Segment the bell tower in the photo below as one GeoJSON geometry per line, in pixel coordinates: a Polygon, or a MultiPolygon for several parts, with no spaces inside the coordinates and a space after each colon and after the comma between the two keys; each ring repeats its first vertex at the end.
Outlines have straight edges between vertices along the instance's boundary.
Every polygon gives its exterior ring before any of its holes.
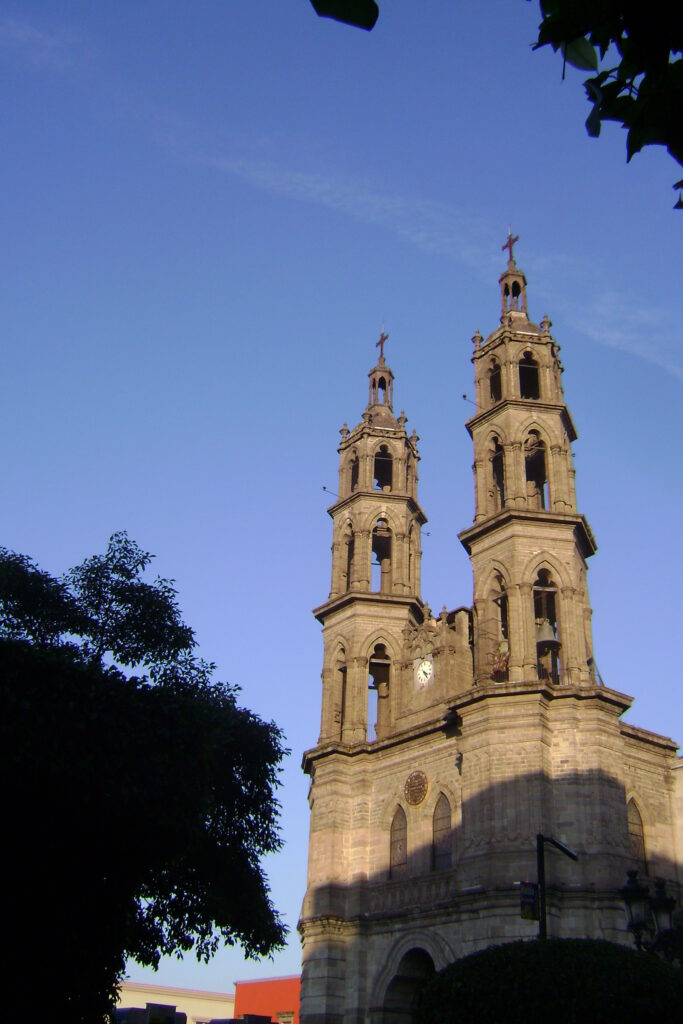
{"type": "Polygon", "coordinates": [[[402,710],[401,696],[393,684],[405,626],[415,627],[424,620],[420,591],[421,527],[427,520],[417,501],[418,437],[414,430],[408,437],[404,412],[396,418],[393,411],[393,374],[386,362],[384,348],[388,335],[382,333],[377,345],[380,349],[379,360],[369,373],[369,400],[359,424],[352,430],[343,424],[339,449],[339,497],[328,511],[333,521],[331,590],[327,602],[314,611],[323,628],[324,651],[323,692],[320,744],[340,741],[350,745],[382,739],[396,729],[402,710]]]}
{"type": "Polygon", "coordinates": [[[503,249],[509,252],[508,264],[500,278],[501,310],[500,325],[484,340],[478,331],[473,337],[476,398],[476,412],[466,425],[474,443],[475,524],[458,535],[471,558],[474,580],[474,631],[475,681],[539,680],[587,687],[595,684],[591,631],[591,613],[586,582],[586,559],[597,550],[588,522],[577,510],[574,468],[571,447],[577,436],[562,390],[560,348],[550,333],[551,322],[545,315],[539,327],[528,317],[526,276],[516,265],[513,246],[519,239],[510,233],[503,249]]]}

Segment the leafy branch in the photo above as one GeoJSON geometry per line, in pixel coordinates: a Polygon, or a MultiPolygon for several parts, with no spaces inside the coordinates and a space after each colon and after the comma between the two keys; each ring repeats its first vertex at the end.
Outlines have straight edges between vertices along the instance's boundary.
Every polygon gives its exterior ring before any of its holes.
{"type": "MultiPolygon", "coordinates": [[[[683,17],[679,8],[655,0],[643,5],[642,0],[540,0],[542,18],[535,50],[547,45],[562,53],[565,62],[579,69],[597,72],[583,83],[592,108],[586,120],[588,135],[599,137],[603,120],[619,122],[627,131],[627,162],[647,145],[664,145],[675,160],[683,166],[683,17]]],[[[683,210],[682,194],[674,206],[683,210]]],[[[682,178],[672,187],[683,190],[682,178]]]]}

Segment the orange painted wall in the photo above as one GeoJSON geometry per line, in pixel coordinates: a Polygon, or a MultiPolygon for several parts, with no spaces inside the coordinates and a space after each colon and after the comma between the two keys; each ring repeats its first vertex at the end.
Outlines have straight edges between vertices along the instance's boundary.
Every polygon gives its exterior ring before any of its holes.
{"type": "Polygon", "coordinates": [[[236,1018],[249,1013],[265,1015],[270,1015],[271,1021],[276,1022],[278,1012],[294,1011],[294,1024],[299,1024],[299,1007],[301,980],[299,975],[251,981],[235,981],[235,995],[234,1014],[236,1018]]]}

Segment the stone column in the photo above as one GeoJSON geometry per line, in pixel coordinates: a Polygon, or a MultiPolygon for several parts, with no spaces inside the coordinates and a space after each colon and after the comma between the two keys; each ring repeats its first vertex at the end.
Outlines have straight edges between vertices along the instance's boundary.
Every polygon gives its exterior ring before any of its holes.
{"type": "Polygon", "coordinates": [[[343,742],[350,744],[365,742],[367,733],[367,701],[368,679],[368,659],[362,656],[351,658],[347,666],[347,705],[345,719],[343,724],[342,735],[343,742]]]}
{"type": "Polygon", "coordinates": [[[522,607],[522,618],[523,632],[522,636],[523,646],[523,675],[525,679],[537,679],[537,656],[535,620],[532,587],[530,583],[523,583],[518,586],[522,607]]]}
{"type": "Polygon", "coordinates": [[[479,457],[477,457],[473,466],[475,487],[475,522],[485,518],[487,513],[487,491],[486,464],[484,460],[479,457]]]}
{"type": "Polygon", "coordinates": [[[508,597],[508,619],[509,659],[508,668],[510,681],[519,681],[524,678],[525,650],[525,598],[519,585],[514,585],[507,591],[508,597]]]}
{"type": "Polygon", "coordinates": [[[371,556],[371,535],[370,531],[360,531],[355,534],[355,543],[352,588],[367,592],[370,588],[371,556]]]}
{"type": "Polygon", "coordinates": [[[392,592],[401,594],[409,592],[409,582],[407,578],[408,557],[407,550],[407,535],[404,533],[395,533],[392,538],[392,592]]]}
{"type": "Polygon", "coordinates": [[[512,459],[513,469],[514,505],[518,508],[525,508],[527,504],[526,485],[526,479],[524,463],[523,446],[521,441],[515,441],[510,444],[513,454],[512,459]]]}

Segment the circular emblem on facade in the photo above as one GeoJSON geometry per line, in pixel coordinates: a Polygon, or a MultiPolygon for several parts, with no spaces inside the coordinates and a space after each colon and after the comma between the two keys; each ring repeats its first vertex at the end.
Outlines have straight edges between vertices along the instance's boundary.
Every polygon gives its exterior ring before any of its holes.
{"type": "Polygon", "coordinates": [[[407,801],[410,805],[418,805],[423,801],[427,793],[428,787],[428,781],[424,772],[418,770],[411,773],[406,780],[404,788],[404,794],[407,801]]]}

